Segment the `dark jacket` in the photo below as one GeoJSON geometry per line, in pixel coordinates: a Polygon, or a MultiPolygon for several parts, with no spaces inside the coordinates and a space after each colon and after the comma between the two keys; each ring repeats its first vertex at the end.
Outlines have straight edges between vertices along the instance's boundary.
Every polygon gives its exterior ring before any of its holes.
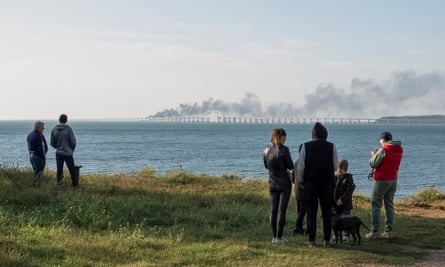
{"type": "Polygon", "coordinates": [[[63,124],[59,124],[52,130],[51,135],[51,146],[56,149],[56,154],[66,156],[72,156],[76,146],[76,139],[74,135],[74,133],[72,129],[69,125],[63,124]]]}
{"type": "Polygon", "coordinates": [[[48,146],[45,138],[43,134],[36,130],[34,130],[27,136],[27,140],[28,150],[30,154],[36,155],[42,158],[42,159],[46,158],[46,154],[48,150],[48,146]]]}
{"type": "Polygon", "coordinates": [[[331,143],[325,140],[314,140],[304,144],[305,157],[298,160],[304,160],[304,167],[302,180],[303,184],[310,183],[334,187],[334,182],[335,170],[337,166],[333,166],[339,163],[334,163],[334,158],[337,158],[336,150],[333,143],[331,143]]]}
{"type": "Polygon", "coordinates": [[[335,178],[334,202],[334,207],[336,211],[351,210],[353,209],[352,199],[352,195],[356,187],[354,183],[352,174],[346,173],[345,175],[341,176],[337,175],[335,178]],[[343,205],[339,206],[336,205],[336,201],[341,198],[343,205]]]}
{"type": "Polygon", "coordinates": [[[264,165],[269,171],[269,181],[270,189],[273,189],[285,191],[290,191],[291,187],[291,176],[289,171],[293,170],[294,166],[288,147],[283,145],[279,146],[278,150],[274,145],[270,144],[264,150],[264,165]]]}

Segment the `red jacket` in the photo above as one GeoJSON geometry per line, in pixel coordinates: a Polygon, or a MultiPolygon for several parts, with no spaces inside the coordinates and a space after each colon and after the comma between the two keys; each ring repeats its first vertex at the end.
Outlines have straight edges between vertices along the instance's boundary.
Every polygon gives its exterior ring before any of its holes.
{"type": "Polygon", "coordinates": [[[398,176],[398,171],[402,157],[403,149],[398,142],[390,142],[384,144],[382,148],[385,154],[379,165],[373,170],[374,176],[374,180],[397,180],[398,176]]]}

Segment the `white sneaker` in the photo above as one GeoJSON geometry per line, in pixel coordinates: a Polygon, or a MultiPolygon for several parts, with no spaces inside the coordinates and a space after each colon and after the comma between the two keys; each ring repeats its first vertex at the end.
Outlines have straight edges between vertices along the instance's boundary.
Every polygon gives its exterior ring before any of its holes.
{"type": "Polygon", "coordinates": [[[390,231],[386,231],[384,232],[379,236],[382,238],[391,238],[392,234],[390,231]]]}
{"type": "Polygon", "coordinates": [[[365,238],[370,239],[378,238],[378,234],[379,236],[378,232],[372,232],[372,231],[368,233],[365,235],[365,238]]]}
{"type": "Polygon", "coordinates": [[[277,238],[273,238],[272,241],[272,243],[279,243],[277,241],[278,239],[277,238]]]}

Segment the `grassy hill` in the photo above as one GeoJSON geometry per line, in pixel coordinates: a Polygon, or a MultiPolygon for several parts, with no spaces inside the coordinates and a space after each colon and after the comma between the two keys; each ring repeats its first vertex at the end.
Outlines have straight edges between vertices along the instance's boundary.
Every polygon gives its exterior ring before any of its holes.
{"type": "MultiPolygon", "coordinates": [[[[32,171],[2,167],[0,173],[0,266],[297,266],[344,266],[360,264],[410,265],[428,258],[431,252],[443,247],[445,243],[445,195],[434,188],[420,192],[414,197],[397,204],[395,234],[394,238],[387,240],[380,239],[372,240],[363,239],[361,245],[355,247],[345,242],[329,249],[321,247],[309,248],[303,245],[307,238],[291,236],[296,216],[294,198],[290,203],[284,236],[291,241],[286,245],[271,244],[271,230],[268,222],[269,202],[267,182],[255,180],[243,180],[235,176],[212,177],[180,171],[173,171],[161,176],[147,168],[134,175],[82,175],[79,188],[73,190],[66,178],[63,186],[57,186],[54,172],[47,171],[36,186],[32,185],[32,171]]],[[[354,200],[354,214],[359,216],[369,226],[369,198],[355,195],[354,200]]],[[[321,244],[321,220],[318,220],[317,243],[321,244]]],[[[366,231],[362,228],[362,237],[366,231]]]]}

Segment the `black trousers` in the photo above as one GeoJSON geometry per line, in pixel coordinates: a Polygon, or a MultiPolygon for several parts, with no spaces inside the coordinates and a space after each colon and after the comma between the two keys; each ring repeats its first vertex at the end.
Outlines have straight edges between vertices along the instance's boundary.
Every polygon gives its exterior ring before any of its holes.
{"type": "Polygon", "coordinates": [[[298,200],[298,199],[296,200],[297,206],[297,213],[295,230],[298,231],[300,231],[302,234],[303,228],[304,217],[306,216],[307,211],[306,204],[304,200],[298,200]]]}
{"type": "Polygon", "coordinates": [[[75,166],[73,156],[60,155],[56,154],[57,174],[57,179],[59,184],[62,181],[63,177],[63,166],[65,162],[67,166],[71,177],[72,183],[73,186],[77,186],[79,178],[75,169],[75,166]]]}
{"type": "Polygon", "coordinates": [[[286,219],[286,213],[290,197],[290,190],[280,190],[271,188],[270,190],[271,204],[270,221],[274,238],[282,238],[286,219]]]}
{"type": "Polygon", "coordinates": [[[329,241],[331,237],[332,225],[332,217],[331,210],[332,212],[333,194],[333,190],[332,184],[326,185],[319,183],[305,183],[305,198],[307,210],[307,229],[309,241],[315,241],[317,225],[316,221],[317,219],[318,206],[320,205],[322,215],[323,225],[323,238],[325,241],[329,241]]]}

